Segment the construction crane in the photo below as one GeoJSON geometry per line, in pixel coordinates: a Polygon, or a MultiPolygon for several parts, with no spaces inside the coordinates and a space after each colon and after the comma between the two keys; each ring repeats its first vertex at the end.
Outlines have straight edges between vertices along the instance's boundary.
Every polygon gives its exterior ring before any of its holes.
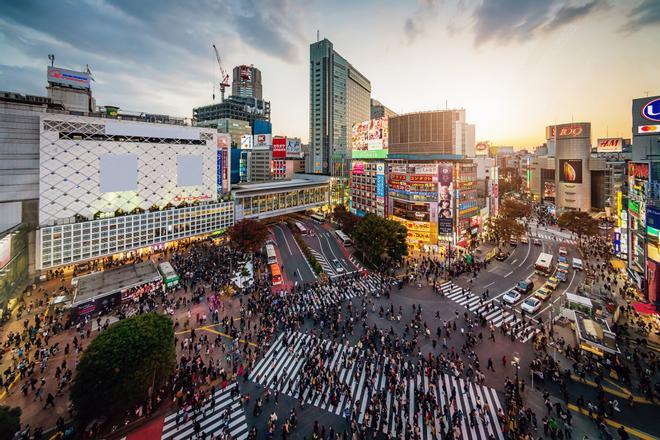
{"type": "MultiPolygon", "coordinates": [[[[229,76],[226,72],[222,66],[220,56],[217,48],[214,43],[212,46],[214,51],[220,72],[221,76],[221,81],[219,84],[221,95],[221,102],[225,101],[224,100],[225,92],[225,88],[230,87],[229,80],[229,76]]],[[[215,100],[215,92],[213,95],[213,100],[215,100]]]]}

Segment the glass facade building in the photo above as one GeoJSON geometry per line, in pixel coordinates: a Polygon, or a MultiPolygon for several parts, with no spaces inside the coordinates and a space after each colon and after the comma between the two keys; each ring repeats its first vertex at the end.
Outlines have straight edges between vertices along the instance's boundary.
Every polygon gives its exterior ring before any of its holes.
{"type": "Polygon", "coordinates": [[[4,232],[0,235],[0,309],[6,308],[8,304],[18,291],[21,284],[26,282],[28,278],[28,233],[29,227],[25,224],[21,224],[10,229],[4,232]]]}
{"type": "Polygon", "coordinates": [[[234,224],[234,202],[223,202],[129,215],[55,226],[43,227],[37,233],[38,246],[37,265],[40,270],[108,256],[173,241],[223,230],[234,224]]]}

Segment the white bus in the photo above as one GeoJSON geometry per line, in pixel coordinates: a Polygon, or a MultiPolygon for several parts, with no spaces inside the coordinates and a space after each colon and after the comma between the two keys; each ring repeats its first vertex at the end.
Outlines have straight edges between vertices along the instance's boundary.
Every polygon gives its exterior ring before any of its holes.
{"type": "Polygon", "coordinates": [[[267,244],[266,247],[266,251],[268,262],[269,265],[277,263],[277,258],[275,250],[273,245],[271,244],[267,244]]]}
{"type": "Polygon", "coordinates": [[[324,223],[325,219],[322,215],[316,214],[314,214],[310,216],[311,219],[316,222],[322,224],[320,223],[324,223]]]}
{"type": "Polygon", "coordinates": [[[300,222],[296,222],[294,223],[296,228],[301,235],[307,235],[308,233],[308,231],[306,227],[300,222]]]}
{"type": "Polygon", "coordinates": [[[336,234],[339,239],[344,245],[345,246],[351,246],[352,242],[352,240],[344,233],[340,230],[335,230],[336,234]]]}
{"type": "Polygon", "coordinates": [[[543,275],[550,275],[552,267],[553,255],[546,253],[541,253],[538,258],[535,264],[535,271],[543,275]]]}
{"type": "Polygon", "coordinates": [[[180,278],[172,266],[169,262],[165,261],[158,265],[158,269],[162,276],[164,284],[168,288],[178,286],[180,278]]]}

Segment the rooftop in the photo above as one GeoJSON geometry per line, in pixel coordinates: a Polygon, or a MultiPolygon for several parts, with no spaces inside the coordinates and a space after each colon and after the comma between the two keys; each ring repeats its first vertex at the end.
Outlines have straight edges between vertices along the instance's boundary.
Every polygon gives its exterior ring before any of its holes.
{"type": "Polygon", "coordinates": [[[232,193],[242,193],[284,189],[299,187],[319,185],[327,185],[330,180],[329,176],[308,174],[294,174],[294,178],[290,180],[280,180],[258,183],[251,183],[235,185],[233,186],[232,193]]]}
{"type": "Polygon", "coordinates": [[[75,306],[110,295],[119,291],[139,286],[161,279],[161,276],[155,265],[150,261],[125,266],[114,269],[97,272],[82,276],[78,278],[72,305],[75,306]]]}

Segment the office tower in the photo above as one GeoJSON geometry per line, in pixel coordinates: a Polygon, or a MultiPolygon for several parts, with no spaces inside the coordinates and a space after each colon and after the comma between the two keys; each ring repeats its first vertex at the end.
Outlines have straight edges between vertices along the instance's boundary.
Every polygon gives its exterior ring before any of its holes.
{"type": "Polygon", "coordinates": [[[252,97],[261,100],[262,98],[262,94],[261,71],[252,65],[240,65],[233,68],[232,96],[247,97],[252,97]]]}
{"type": "Polygon", "coordinates": [[[392,110],[384,105],[379,101],[375,99],[370,99],[371,115],[371,119],[376,119],[386,117],[396,116],[398,114],[392,110]]]}
{"type": "Polygon", "coordinates": [[[327,38],[310,45],[310,137],[312,160],[312,172],[318,174],[328,174],[332,176],[345,178],[349,175],[350,145],[350,136],[352,124],[370,119],[370,100],[371,86],[370,81],[337,52],[333,49],[333,45],[327,38]]]}

